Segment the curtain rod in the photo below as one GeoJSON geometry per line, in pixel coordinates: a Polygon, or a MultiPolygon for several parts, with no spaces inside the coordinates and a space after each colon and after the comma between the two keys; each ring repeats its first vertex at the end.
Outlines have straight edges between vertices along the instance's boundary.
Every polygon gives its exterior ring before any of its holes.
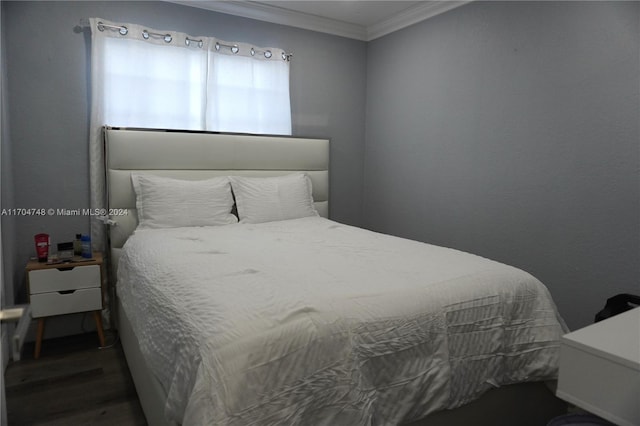
{"type": "MultiPolygon", "coordinates": [[[[123,36],[128,34],[129,30],[125,25],[116,25],[106,24],[100,21],[96,24],[99,31],[104,31],[106,28],[118,31],[123,36]]],[[[150,37],[161,38],[167,43],[170,43],[174,40],[170,33],[164,34],[151,32],[146,29],[142,31],[142,35],[145,40],[149,39],[150,37]]],[[[221,46],[227,48],[234,54],[237,54],[241,48],[236,44],[233,45],[221,43],[216,41],[215,48],[216,51],[220,51],[221,46]]],[[[273,53],[269,50],[260,50],[251,46],[250,55],[262,54],[265,58],[270,59],[273,53]]],[[[204,44],[203,39],[194,39],[187,36],[185,38],[185,45],[190,46],[192,42],[196,42],[198,48],[202,48],[204,44]]],[[[293,56],[293,53],[282,52],[282,60],[290,61],[293,56]]],[[[88,18],[82,18],[79,25],[83,26],[90,27],[90,22],[88,18]]]]}

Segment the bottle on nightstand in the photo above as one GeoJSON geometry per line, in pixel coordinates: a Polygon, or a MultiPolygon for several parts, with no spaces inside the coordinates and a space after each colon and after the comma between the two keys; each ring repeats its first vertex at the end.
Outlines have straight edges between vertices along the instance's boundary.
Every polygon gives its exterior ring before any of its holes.
{"type": "Polygon", "coordinates": [[[89,259],[92,257],[91,240],[90,236],[88,235],[82,235],[81,240],[81,244],[82,248],[81,253],[82,257],[85,258],[89,259]]]}
{"type": "Polygon", "coordinates": [[[74,255],[80,257],[82,254],[82,244],[81,240],[82,236],[81,234],[75,234],[75,239],[73,243],[74,255]]]}

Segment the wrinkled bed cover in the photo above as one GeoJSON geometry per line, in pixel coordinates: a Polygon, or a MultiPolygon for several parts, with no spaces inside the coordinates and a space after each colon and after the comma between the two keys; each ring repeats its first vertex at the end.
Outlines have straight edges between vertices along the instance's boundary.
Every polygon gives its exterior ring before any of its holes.
{"type": "Polygon", "coordinates": [[[566,329],[545,286],[524,271],[471,254],[367,231],[321,218],[306,218],[265,224],[136,231],[127,241],[118,271],[118,293],[148,363],[168,394],[165,413],[173,422],[189,425],[221,424],[228,425],[391,425],[422,417],[436,410],[456,407],[475,399],[492,386],[556,378],[560,337],[566,329]]]}

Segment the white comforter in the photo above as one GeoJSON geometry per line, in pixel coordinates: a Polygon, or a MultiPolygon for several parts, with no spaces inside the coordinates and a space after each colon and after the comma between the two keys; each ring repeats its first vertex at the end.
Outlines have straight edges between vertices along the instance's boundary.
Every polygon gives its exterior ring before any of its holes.
{"type": "Polygon", "coordinates": [[[491,387],[515,382],[554,379],[557,373],[558,341],[565,329],[546,288],[532,276],[516,268],[462,252],[366,231],[320,218],[309,218],[263,224],[137,231],[127,242],[118,270],[118,293],[145,357],[168,395],[165,413],[173,421],[187,425],[322,425],[391,425],[419,418],[437,409],[452,408],[470,401],[491,387]]]}

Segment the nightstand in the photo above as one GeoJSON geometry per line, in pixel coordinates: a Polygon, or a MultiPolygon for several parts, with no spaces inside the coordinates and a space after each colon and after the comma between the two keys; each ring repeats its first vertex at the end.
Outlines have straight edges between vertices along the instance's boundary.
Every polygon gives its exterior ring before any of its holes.
{"type": "Polygon", "coordinates": [[[32,317],[38,319],[38,323],[34,355],[35,360],[39,358],[44,330],[44,324],[47,317],[83,312],[93,311],[94,318],[99,339],[100,345],[105,346],[101,315],[103,304],[102,272],[103,266],[103,258],[101,253],[95,251],[92,259],[75,258],[69,262],[53,264],[41,263],[34,260],[29,261],[26,267],[28,288],[32,317]]]}
{"type": "Polygon", "coordinates": [[[640,307],[612,317],[565,335],[561,338],[559,377],[558,381],[557,396],[585,410],[621,426],[640,426],[640,406],[638,398],[640,394],[640,307]]]}

